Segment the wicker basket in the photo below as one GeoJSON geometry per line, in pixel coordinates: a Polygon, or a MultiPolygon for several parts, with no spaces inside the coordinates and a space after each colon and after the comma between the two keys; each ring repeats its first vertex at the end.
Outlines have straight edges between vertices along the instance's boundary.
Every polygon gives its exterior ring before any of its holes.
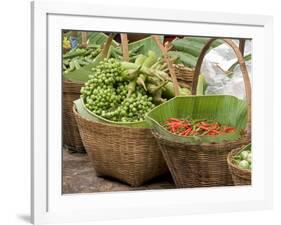
{"type": "Polygon", "coordinates": [[[249,138],[245,137],[237,141],[231,141],[219,143],[207,143],[199,145],[194,145],[186,143],[176,143],[164,139],[157,134],[153,133],[157,139],[166,162],[174,180],[176,187],[180,188],[193,187],[230,186],[228,185],[233,185],[232,177],[228,170],[227,157],[228,153],[233,149],[241,146],[249,142],[249,138]]]}
{"type": "MultiPolygon", "coordinates": [[[[244,79],[245,85],[248,112],[247,121],[247,132],[238,140],[213,143],[201,143],[197,144],[186,142],[177,142],[173,140],[169,140],[155,131],[153,133],[156,138],[157,139],[164,157],[177,187],[181,188],[188,187],[200,187],[233,185],[232,177],[228,169],[227,158],[228,153],[233,149],[238,148],[245,144],[249,143],[251,138],[250,130],[251,118],[251,98],[250,100],[251,92],[250,83],[244,60],[242,55],[235,43],[228,39],[223,40],[231,47],[232,47],[238,59],[244,79]]],[[[205,55],[215,38],[208,41],[202,50],[197,63],[194,74],[192,93],[196,94],[196,88],[202,62],[205,55]]]]}
{"type": "Polygon", "coordinates": [[[63,81],[63,142],[65,147],[72,151],[81,152],[85,152],[78,128],[72,109],[73,105],[73,101],[79,98],[80,96],[80,90],[82,86],[82,84],[76,83],[69,81],[63,81]]]}
{"type": "Polygon", "coordinates": [[[193,80],[194,74],[194,69],[193,69],[186,67],[182,64],[173,64],[173,69],[174,67],[175,74],[179,83],[183,83],[187,85],[188,85],[191,89],[193,80]]]}
{"type": "Polygon", "coordinates": [[[115,178],[128,184],[135,187],[139,186],[153,178],[168,172],[168,169],[156,141],[151,133],[151,130],[147,128],[132,128],[109,124],[90,121],[83,118],[78,114],[75,108],[73,110],[84,145],[89,157],[93,163],[95,169],[99,176],[106,176],[115,178]]]}
{"type": "Polygon", "coordinates": [[[233,179],[234,185],[251,185],[251,170],[243,169],[242,169],[236,165],[232,162],[234,156],[240,153],[241,149],[242,148],[237,148],[235,149],[234,149],[228,154],[227,159],[228,167],[233,179]]]}

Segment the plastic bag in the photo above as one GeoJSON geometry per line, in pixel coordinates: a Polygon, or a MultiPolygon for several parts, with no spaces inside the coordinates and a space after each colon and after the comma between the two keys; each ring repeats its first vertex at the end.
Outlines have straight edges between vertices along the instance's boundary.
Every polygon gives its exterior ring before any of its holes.
{"type": "MultiPolygon", "coordinates": [[[[230,74],[227,72],[232,65],[237,62],[237,58],[232,48],[230,48],[227,44],[223,44],[209,51],[204,59],[201,70],[205,77],[207,87],[205,90],[205,95],[219,94],[223,94],[232,95],[237,97],[241,99],[245,99],[245,92],[243,76],[240,68],[239,64],[234,67],[233,71],[234,72],[230,74]]],[[[244,55],[251,54],[251,41],[246,41],[245,46],[245,51],[244,55]]],[[[249,77],[251,74],[251,59],[245,63],[249,74],[249,77]]],[[[238,44],[240,42],[234,41],[238,44]]]]}

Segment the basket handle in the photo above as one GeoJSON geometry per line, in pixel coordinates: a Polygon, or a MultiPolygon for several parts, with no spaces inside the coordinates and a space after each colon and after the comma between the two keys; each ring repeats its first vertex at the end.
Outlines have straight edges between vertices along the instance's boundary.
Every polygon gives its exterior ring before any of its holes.
{"type": "MultiPolygon", "coordinates": [[[[248,109],[248,126],[250,126],[251,122],[251,85],[246,65],[242,54],[238,47],[232,40],[228,39],[224,39],[222,40],[226,43],[233,49],[238,60],[243,77],[244,81],[246,96],[247,105],[248,109]]],[[[205,56],[211,45],[217,38],[211,38],[205,45],[202,50],[199,56],[195,69],[192,87],[192,94],[194,95],[196,92],[197,85],[198,81],[198,77],[200,73],[203,60],[205,56]]]]}
{"type": "Polygon", "coordinates": [[[239,49],[242,55],[243,56],[244,56],[245,44],[246,40],[244,39],[239,39],[239,49]]]}
{"type": "Polygon", "coordinates": [[[87,46],[87,32],[81,32],[81,46],[84,48],[88,47],[87,46]]]}
{"type": "Polygon", "coordinates": [[[120,34],[121,38],[121,43],[123,58],[124,61],[129,61],[129,55],[128,42],[128,38],[127,33],[122,33],[120,34]]]}
{"type": "Polygon", "coordinates": [[[152,36],[162,53],[164,57],[165,62],[167,63],[169,72],[171,76],[174,88],[175,94],[175,96],[178,96],[179,94],[179,86],[175,72],[171,62],[168,55],[167,50],[161,42],[160,37],[157,35],[152,35],[152,36]]]}
{"type": "Polygon", "coordinates": [[[116,33],[110,33],[108,36],[107,40],[106,41],[103,45],[101,53],[101,59],[107,58],[108,53],[112,42],[114,37],[116,36],[116,33]]]}

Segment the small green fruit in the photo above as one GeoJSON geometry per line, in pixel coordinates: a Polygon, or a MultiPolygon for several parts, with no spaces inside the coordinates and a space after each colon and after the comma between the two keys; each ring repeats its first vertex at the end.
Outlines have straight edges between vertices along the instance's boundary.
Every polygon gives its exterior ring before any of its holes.
{"type": "Polygon", "coordinates": [[[238,165],[240,168],[247,169],[249,168],[249,164],[248,161],[244,160],[240,161],[240,163],[238,165]]]}
{"type": "Polygon", "coordinates": [[[246,151],[242,151],[240,154],[242,159],[246,160],[249,153],[246,151]]]}
{"type": "Polygon", "coordinates": [[[250,164],[252,161],[252,154],[250,152],[247,157],[247,160],[250,164]]]}

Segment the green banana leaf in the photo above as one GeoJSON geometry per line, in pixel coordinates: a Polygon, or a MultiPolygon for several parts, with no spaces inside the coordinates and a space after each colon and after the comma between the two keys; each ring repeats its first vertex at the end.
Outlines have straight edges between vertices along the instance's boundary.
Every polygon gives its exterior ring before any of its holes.
{"type": "Polygon", "coordinates": [[[156,107],[147,114],[146,118],[147,122],[151,125],[152,129],[162,137],[167,140],[182,143],[187,142],[197,144],[199,143],[216,142],[235,140],[240,138],[242,129],[246,129],[247,115],[247,105],[245,101],[240,100],[234,96],[222,95],[214,95],[210,96],[182,96],[176,97],[156,107]],[[170,117],[182,119],[189,117],[193,119],[204,119],[215,120],[222,124],[231,126],[236,128],[235,132],[217,136],[191,136],[183,137],[169,132],[162,124],[170,117]]]}
{"type": "Polygon", "coordinates": [[[92,69],[96,64],[97,63],[91,63],[89,64],[84,66],[77,70],[75,70],[65,74],[64,72],[63,77],[64,80],[69,80],[78,83],[85,83],[89,78],[89,74],[91,73],[92,69]]]}
{"type": "Polygon", "coordinates": [[[99,120],[95,117],[94,117],[85,109],[81,100],[82,99],[78,99],[73,102],[79,115],[85,119],[95,122],[99,122],[99,120]]]}
{"type": "MultiPolygon", "coordinates": [[[[206,37],[185,37],[182,39],[187,40],[195,45],[200,44],[202,45],[202,48],[210,38],[206,37]]],[[[224,41],[220,39],[215,40],[211,45],[211,48],[214,48],[224,43],[224,41]]]]}
{"type": "MultiPolygon", "coordinates": [[[[181,63],[188,67],[194,68],[198,59],[199,54],[200,55],[201,51],[206,43],[209,39],[210,38],[196,37],[185,37],[181,39],[176,39],[172,41],[173,48],[174,49],[168,53],[172,57],[176,57],[178,58],[177,63],[181,63]]],[[[211,45],[211,49],[216,47],[223,43],[223,41],[221,40],[215,40],[211,45]]]]}
{"type": "MultiPolygon", "coordinates": [[[[154,39],[150,36],[149,37],[133,42],[128,44],[128,47],[130,51],[133,51],[133,49],[139,48],[136,54],[142,54],[147,55],[148,51],[150,50],[156,53],[157,57],[163,56],[162,55],[161,51],[159,48],[154,39]]],[[[160,39],[163,43],[164,38],[163,34],[162,36],[161,34],[160,39]]]]}
{"type": "Polygon", "coordinates": [[[134,128],[148,128],[150,127],[148,123],[146,121],[134,122],[119,122],[111,121],[100,116],[99,116],[92,112],[88,109],[86,107],[82,98],[78,101],[76,101],[76,104],[81,106],[81,104],[83,108],[83,112],[81,109],[81,112],[89,119],[93,121],[100,122],[108,123],[113,125],[117,125],[134,128]]]}
{"type": "Polygon", "coordinates": [[[195,57],[192,55],[191,54],[180,51],[169,51],[168,53],[170,57],[174,57],[178,58],[177,63],[181,63],[188,67],[193,68],[196,66],[197,61],[197,57],[195,57]]]}
{"type": "MultiPolygon", "coordinates": [[[[93,44],[100,45],[106,42],[106,41],[108,37],[109,36],[101,32],[88,32],[88,44],[93,44]]],[[[114,40],[112,42],[112,46],[116,47],[120,44],[114,40]]],[[[81,32],[80,35],[81,37],[81,32]]]]}

